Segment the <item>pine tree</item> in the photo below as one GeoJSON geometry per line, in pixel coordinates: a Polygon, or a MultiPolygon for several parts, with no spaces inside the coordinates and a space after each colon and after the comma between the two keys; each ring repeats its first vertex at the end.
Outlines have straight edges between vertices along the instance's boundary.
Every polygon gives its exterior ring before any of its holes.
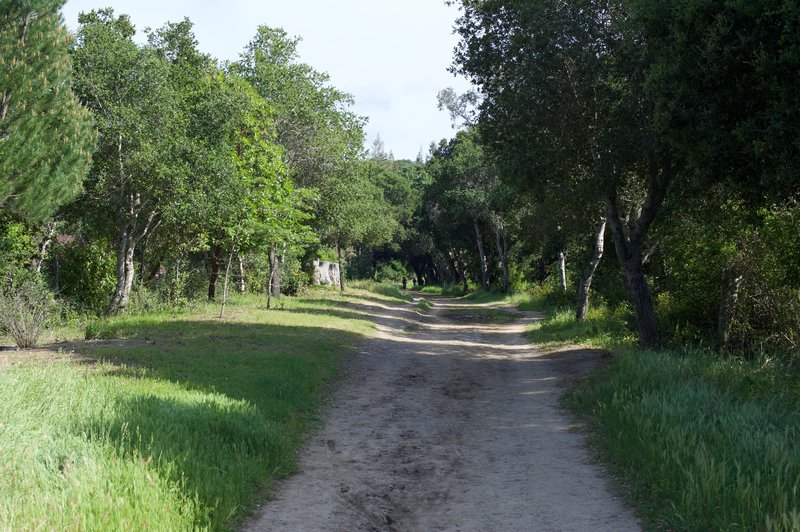
{"type": "Polygon", "coordinates": [[[89,169],[96,138],[91,113],[82,106],[72,91],[72,70],[69,52],[71,37],[64,26],[60,13],[64,0],[0,0],[0,213],[13,214],[29,221],[41,220],[49,215],[59,206],[76,197],[81,190],[81,184],[89,169]]]}

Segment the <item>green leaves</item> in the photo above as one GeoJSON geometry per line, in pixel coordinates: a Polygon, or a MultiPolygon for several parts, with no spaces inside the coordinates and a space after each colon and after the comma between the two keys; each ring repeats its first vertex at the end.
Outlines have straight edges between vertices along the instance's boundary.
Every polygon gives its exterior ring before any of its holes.
{"type": "Polygon", "coordinates": [[[55,0],[26,0],[0,3],[0,91],[0,212],[11,213],[30,221],[38,221],[53,213],[56,208],[77,196],[90,165],[96,138],[91,115],[73,94],[71,64],[68,54],[71,38],[64,27],[58,11],[63,2],[55,0]]]}
{"type": "Polygon", "coordinates": [[[305,187],[317,186],[327,176],[339,171],[344,164],[357,158],[363,149],[363,119],[350,112],[352,97],[330,85],[328,76],[299,61],[297,50],[298,38],[289,37],[285,30],[260,26],[255,37],[248,45],[239,62],[232,66],[232,71],[239,74],[251,83],[256,92],[273,107],[278,142],[284,147],[286,161],[296,183],[305,187]]]}

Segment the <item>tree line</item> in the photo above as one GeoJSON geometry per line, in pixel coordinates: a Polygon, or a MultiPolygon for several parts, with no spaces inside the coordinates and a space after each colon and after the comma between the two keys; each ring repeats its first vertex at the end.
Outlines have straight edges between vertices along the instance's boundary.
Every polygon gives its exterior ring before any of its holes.
{"type": "Polygon", "coordinates": [[[446,88],[439,95],[440,108],[449,111],[460,132],[432,147],[423,168],[426,179],[414,219],[415,236],[404,256],[422,282],[455,283],[505,291],[537,284],[547,287],[552,303],[574,305],[576,320],[586,320],[590,300],[628,322],[644,348],[698,344],[725,351],[798,353],[800,335],[800,93],[796,89],[800,80],[800,9],[786,2],[595,0],[564,2],[552,0],[459,0],[458,42],[451,70],[470,79],[475,89],[463,95],[446,88]]]}
{"type": "Polygon", "coordinates": [[[655,0],[585,0],[565,2],[550,0],[461,0],[456,30],[460,38],[451,70],[472,80],[476,91],[462,96],[445,90],[440,102],[469,127],[449,144],[439,146],[432,157],[459,169],[449,174],[457,186],[443,193],[469,214],[449,218],[475,224],[481,283],[486,286],[486,268],[479,226],[498,232],[496,266],[506,269],[509,242],[518,267],[541,280],[549,269],[562,272],[558,283],[566,287],[565,258],[572,263],[577,319],[585,317],[590,289],[598,300],[632,309],[641,346],[650,348],[675,341],[701,340],[724,349],[761,349],[765,346],[796,351],[800,340],[800,226],[797,200],[800,189],[800,64],[800,9],[792,3],[715,1],[663,2],[655,0]],[[601,263],[607,234],[615,251],[616,265],[601,263]],[[599,266],[603,285],[591,285],[599,266]]]}
{"type": "Polygon", "coordinates": [[[474,91],[459,95],[448,89],[439,94],[440,108],[449,111],[459,131],[413,161],[397,161],[379,139],[364,151],[364,120],[352,111],[352,97],[332,86],[327,76],[299,60],[296,37],[263,25],[236,61],[223,63],[199,51],[189,19],[147,32],[146,44],[136,44],[130,18],[107,9],[83,14],[74,37],[63,28],[56,0],[3,3],[1,60],[5,78],[0,106],[0,214],[0,270],[7,290],[35,275],[63,300],[81,311],[114,314],[124,310],[132,300],[172,305],[199,298],[219,299],[218,279],[242,291],[294,293],[310,282],[312,259],[339,261],[348,277],[435,284],[511,292],[540,284],[557,304],[571,304],[579,321],[601,306],[628,321],[643,347],[700,343],[726,350],[796,350],[800,341],[800,222],[798,166],[800,125],[798,9],[790,3],[709,0],[675,3],[655,1],[460,0],[453,71],[473,81],[474,91]]]}
{"type": "Polygon", "coordinates": [[[27,0],[1,3],[0,60],[4,74],[0,104],[0,272],[6,292],[30,283],[44,284],[78,312],[118,314],[130,305],[132,294],[156,304],[176,305],[193,298],[219,299],[218,279],[232,280],[240,291],[295,292],[310,280],[301,267],[320,255],[342,261],[352,247],[386,243],[401,227],[380,185],[378,172],[363,151],[365,119],[352,112],[352,97],[333,86],[328,76],[299,60],[298,40],[281,29],[261,26],[236,61],[223,63],[200,51],[188,19],[146,32],[144,45],[137,43],[131,18],[104,8],[81,14],[74,36],[63,25],[60,0],[27,0]]]}

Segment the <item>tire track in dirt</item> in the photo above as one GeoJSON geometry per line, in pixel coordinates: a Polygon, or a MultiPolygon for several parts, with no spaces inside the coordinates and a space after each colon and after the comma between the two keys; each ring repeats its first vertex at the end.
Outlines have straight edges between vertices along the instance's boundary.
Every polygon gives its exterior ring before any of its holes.
{"type": "Polygon", "coordinates": [[[414,530],[483,531],[580,530],[639,530],[638,520],[609,492],[602,468],[592,463],[582,435],[571,428],[571,420],[557,407],[564,378],[587,373],[601,364],[602,353],[578,349],[549,356],[528,345],[521,332],[538,315],[527,313],[510,325],[486,325],[464,318],[481,306],[445,298],[436,298],[430,316],[420,317],[410,304],[401,308],[370,302],[360,303],[377,318],[379,335],[362,343],[350,366],[348,376],[335,393],[324,427],[314,436],[301,454],[301,473],[282,483],[274,500],[264,505],[242,529],[249,531],[278,530],[375,531],[414,530]]]}

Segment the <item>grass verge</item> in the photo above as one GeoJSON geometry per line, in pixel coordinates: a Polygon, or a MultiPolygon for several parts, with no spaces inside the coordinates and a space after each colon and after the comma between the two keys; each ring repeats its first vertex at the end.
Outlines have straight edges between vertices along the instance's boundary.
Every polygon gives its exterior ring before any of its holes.
{"type": "MultiPolygon", "coordinates": [[[[123,340],[83,344],[76,355],[109,362],[76,364],[71,362],[21,363],[0,371],[0,529],[152,529],[156,530],[225,529],[234,526],[271,480],[295,471],[295,452],[321,404],[323,386],[336,375],[343,355],[357,341],[373,332],[371,321],[350,304],[354,295],[319,292],[309,297],[283,300],[283,311],[264,311],[261,302],[249,297],[232,301],[226,320],[215,319],[219,307],[210,306],[192,313],[132,316],[95,324],[99,336],[123,340]]],[[[376,295],[379,300],[392,301],[391,297],[376,295]]]]}
{"type": "Polygon", "coordinates": [[[448,284],[446,285],[426,285],[419,290],[424,294],[459,297],[463,296],[468,293],[463,290],[463,286],[455,284],[448,284]]]}
{"type": "Polygon", "coordinates": [[[720,357],[705,351],[651,352],[634,348],[635,338],[630,331],[631,316],[623,309],[593,308],[585,322],[575,322],[573,309],[548,307],[533,297],[522,304],[540,307],[546,317],[532,324],[527,335],[532,342],[550,347],[564,344],[585,345],[614,351],[613,363],[575,385],[564,397],[564,405],[588,425],[590,438],[601,459],[608,464],[622,494],[634,506],[648,529],[665,530],[800,530],[800,394],[800,382],[796,370],[770,359],[754,361],[720,357]]]}
{"type": "MultiPolygon", "coordinates": [[[[544,319],[533,322],[527,331],[528,338],[534,343],[546,346],[552,346],[566,344],[577,344],[597,348],[614,349],[622,347],[633,346],[637,339],[626,325],[626,319],[619,311],[615,313],[604,307],[595,307],[590,310],[586,320],[578,322],[575,318],[575,308],[551,308],[543,309],[544,319]]],[[[526,301],[517,306],[521,309],[533,307],[539,309],[543,307],[526,301]]]]}
{"type": "Polygon", "coordinates": [[[598,452],[621,480],[629,500],[636,505],[649,528],[680,530],[800,530],[800,445],[800,390],[796,374],[768,362],[760,364],[720,359],[707,355],[642,352],[629,350],[616,358],[613,364],[588,378],[565,397],[565,405],[588,421],[598,452]]]}

